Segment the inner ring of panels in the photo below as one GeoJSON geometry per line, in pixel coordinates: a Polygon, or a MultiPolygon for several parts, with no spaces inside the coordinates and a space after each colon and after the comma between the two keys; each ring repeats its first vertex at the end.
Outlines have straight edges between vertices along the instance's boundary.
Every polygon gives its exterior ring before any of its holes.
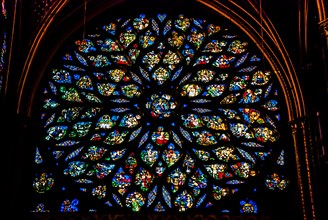
{"type": "MultiPolygon", "coordinates": [[[[36,207],[36,211],[58,211],[62,212],[112,210],[131,210],[136,212],[146,210],[158,212],[184,211],[222,206],[226,198],[235,196],[246,184],[256,178],[261,171],[263,162],[270,158],[270,153],[275,150],[279,135],[278,129],[280,118],[278,95],[273,73],[264,69],[262,57],[249,48],[251,43],[232,32],[222,24],[216,24],[200,18],[189,17],[182,14],[170,17],[165,14],[150,16],[142,13],[128,19],[115,19],[100,27],[83,39],[76,40],[62,56],[60,63],[49,71],[43,95],[44,99],[41,116],[44,128],[44,142],[37,147],[35,161],[37,169],[33,185],[40,203],[36,207]],[[62,197],[42,203],[44,197],[50,196],[62,197]]],[[[240,202],[241,212],[256,212],[256,204],[250,201],[240,202]]]]}

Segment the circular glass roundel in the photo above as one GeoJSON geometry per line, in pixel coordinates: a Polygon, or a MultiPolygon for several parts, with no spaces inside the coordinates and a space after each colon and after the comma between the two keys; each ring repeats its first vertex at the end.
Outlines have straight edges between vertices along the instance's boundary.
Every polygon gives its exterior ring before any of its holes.
{"type": "Polygon", "coordinates": [[[170,18],[164,14],[153,16],[142,14],[128,19],[118,19],[103,26],[82,40],[76,40],[58,65],[50,71],[44,94],[43,110],[45,149],[40,150],[40,157],[49,164],[54,163],[54,170],[41,174],[34,184],[36,190],[43,193],[53,190],[55,186],[65,180],[68,186],[61,188],[65,195],[59,205],[61,211],[75,211],[87,207],[91,210],[98,210],[98,205],[117,208],[127,208],[133,211],[150,210],[157,212],[176,210],[182,212],[204,207],[214,206],[234,194],[261,171],[260,163],[266,159],[279,137],[277,129],[280,118],[278,101],[272,72],[262,69],[263,61],[250,48],[249,43],[228,29],[204,20],[180,15],[170,18]],[[92,198],[83,203],[86,197],[92,198]]]}

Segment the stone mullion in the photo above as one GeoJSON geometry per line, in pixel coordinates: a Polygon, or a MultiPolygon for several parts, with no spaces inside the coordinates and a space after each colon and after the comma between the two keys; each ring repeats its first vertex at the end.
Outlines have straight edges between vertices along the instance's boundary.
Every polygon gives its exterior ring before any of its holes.
{"type": "MultiPolygon", "coordinates": [[[[324,99],[322,103],[328,103],[328,61],[327,63],[328,57],[328,18],[325,19],[320,22],[319,23],[319,32],[320,30],[322,44],[321,45],[321,56],[322,62],[321,61],[322,69],[323,80],[325,80],[323,92],[324,93],[323,97],[324,99]]],[[[327,130],[322,129],[320,125],[320,120],[324,120],[323,121],[327,120],[327,115],[324,113],[328,111],[328,109],[326,105],[322,105],[321,109],[319,110],[322,112],[316,112],[319,123],[319,132],[321,133],[319,139],[319,145],[320,143],[322,147],[322,151],[321,153],[324,158],[323,159],[323,166],[326,162],[328,165],[328,159],[325,154],[328,139],[326,138],[327,132],[327,130]]]]}
{"type": "Polygon", "coordinates": [[[311,162],[311,147],[309,143],[311,143],[309,137],[309,128],[307,123],[305,119],[302,119],[295,121],[290,124],[291,128],[292,135],[294,148],[295,158],[297,177],[297,183],[299,191],[299,196],[301,208],[303,212],[303,220],[316,220],[316,212],[314,204],[314,200],[313,196],[312,187],[313,174],[312,169],[313,164],[311,162]]]}

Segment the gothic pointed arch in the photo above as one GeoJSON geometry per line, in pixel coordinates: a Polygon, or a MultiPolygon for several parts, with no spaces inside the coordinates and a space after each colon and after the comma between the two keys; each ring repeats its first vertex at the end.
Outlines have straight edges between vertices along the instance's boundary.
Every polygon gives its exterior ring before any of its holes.
{"type": "MultiPolygon", "coordinates": [[[[260,22],[257,16],[260,12],[256,4],[252,4],[211,1],[184,1],[180,3],[163,1],[160,7],[151,1],[140,1],[137,5],[130,2],[108,1],[102,5],[90,3],[87,23],[72,21],[83,12],[83,3],[72,12],[72,4],[67,1],[58,1],[44,21],[31,48],[18,89],[19,99],[17,112],[28,112],[28,117],[39,120],[32,127],[39,138],[33,137],[35,152],[35,174],[32,185],[34,196],[31,212],[36,212],[165,213],[182,213],[260,215],[275,215],[272,209],[279,208],[282,214],[290,195],[297,192],[287,186],[302,186],[303,177],[301,170],[297,170],[299,143],[297,136],[302,132],[303,123],[298,123],[306,114],[301,90],[298,83],[295,71],[284,46],[269,19],[262,13],[260,22]],[[55,38],[49,36],[63,32],[67,32],[55,38]],[[267,195],[272,201],[264,200],[267,195]],[[185,8],[187,2],[191,7],[185,8]],[[64,29],[56,29],[56,25],[64,29]]],[[[294,208],[305,207],[301,191],[294,208]]]]}

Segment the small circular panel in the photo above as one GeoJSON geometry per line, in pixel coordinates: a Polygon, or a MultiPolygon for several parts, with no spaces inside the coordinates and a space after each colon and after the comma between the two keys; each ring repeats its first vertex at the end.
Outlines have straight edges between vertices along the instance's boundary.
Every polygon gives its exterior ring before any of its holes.
{"type": "Polygon", "coordinates": [[[174,112],[174,111],[177,107],[177,103],[171,95],[165,94],[154,94],[152,95],[151,95],[150,99],[146,104],[146,108],[150,110],[150,113],[152,117],[157,118],[166,118],[171,116],[174,112]]]}

